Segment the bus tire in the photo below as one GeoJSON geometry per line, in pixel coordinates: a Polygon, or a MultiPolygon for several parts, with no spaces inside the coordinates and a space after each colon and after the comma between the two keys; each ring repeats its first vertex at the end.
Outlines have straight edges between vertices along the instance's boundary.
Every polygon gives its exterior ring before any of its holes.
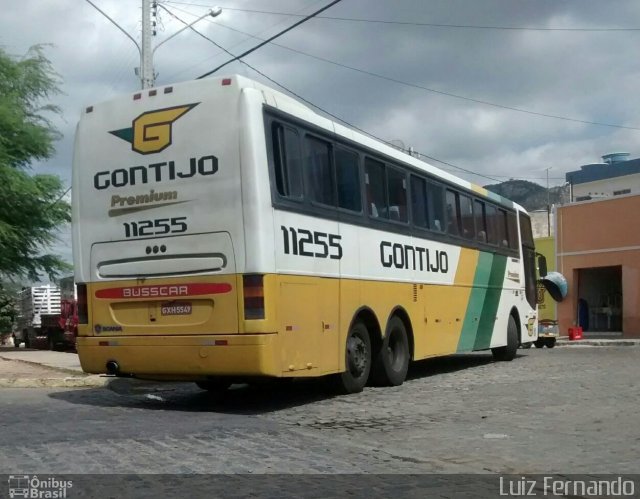
{"type": "Polygon", "coordinates": [[[539,339],[535,341],[534,344],[536,348],[543,348],[544,346],[544,341],[543,339],[539,339]]]}
{"type": "Polygon", "coordinates": [[[341,393],[348,394],[361,392],[367,383],[371,369],[371,342],[368,329],[362,321],[356,320],[351,327],[347,336],[345,352],[345,371],[335,376],[335,387],[341,393]]]}
{"type": "Polygon", "coordinates": [[[556,343],[556,339],[554,338],[546,338],[544,342],[544,345],[548,348],[554,348],[554,347],[556,343]]]}
{"type": "Polygon", "coordinates": [[[410,359],[409,343],[405,325],[399,317],[393,316],[389,321],[386,334],[381,347],[372,366],[372,379],[376,385],[385,386],[398,386],[402,384],[406,378],[410,359]]]}
{"type": "Polygon", "coordinates": [[[491,348],[494,360],[499,361],[510,361],[515,358],[519,344],[519,337],[517,325],[514,317],[511,314],[508,321],[507,334],[507,345],[502,347],[491,348]]]}
{"type": "Polygon", "coordinates": [[[525,349],[530,349],[532,347],[533,343],[531,342],[526,342],[522,344],[521,343],[520,348],[525,349]]]}

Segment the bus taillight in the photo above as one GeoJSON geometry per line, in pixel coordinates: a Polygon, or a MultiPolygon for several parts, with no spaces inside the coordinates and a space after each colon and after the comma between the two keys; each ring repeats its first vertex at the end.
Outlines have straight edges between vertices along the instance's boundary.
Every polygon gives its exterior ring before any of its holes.
{"type": "Polygon", "coordinates": [[[263,275],[254,274],[252,275],[243,275],[244,312],[245,319],[265,319],[264,300],[263,275]]]}
{"type": "Polygon", "coordinates": [[[88,312],[87,293],[87,289],[86,284],[77,283],[77,303],[78,323],[83,324],[88,324],[88,312]]]}

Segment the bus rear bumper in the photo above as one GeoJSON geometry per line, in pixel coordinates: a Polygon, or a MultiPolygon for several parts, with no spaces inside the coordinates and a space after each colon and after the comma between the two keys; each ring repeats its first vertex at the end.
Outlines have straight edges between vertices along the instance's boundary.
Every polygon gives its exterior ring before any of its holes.
{"type": "Polygon", "coordinates": [[[283,376],[279,361],[278,334],[235,334],[231,335],[186,336],[78,337],[76,346],[82,368],[86,373],[101,374],[107,373],[107,362],[116,362],[121,375],[151,379],[172,380],[201,380],[211,376],[283,376]]]}

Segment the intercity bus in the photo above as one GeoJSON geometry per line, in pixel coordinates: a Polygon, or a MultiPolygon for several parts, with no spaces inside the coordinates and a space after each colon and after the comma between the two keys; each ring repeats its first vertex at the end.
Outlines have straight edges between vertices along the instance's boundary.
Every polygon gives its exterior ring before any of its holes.
{"type": "Polygon", "coordinates": [[[295,99],[242,76],[233,76],[193,81],[141,91],[86,108],[77,129],[73,170],[73,247],[79,306],[77,348],[84,371],[159,380],[193,381],[208,391],[226,389],[231,383],[263,377],[279,378],[331,376],[342,392],[360,392],[366,384],[401,385],[411,361],[462,352],[491,350],[497,360],[513,360],[519,345],[537,339],[535,253],[529,216],[519,205],[318,114],[295,99]]]}

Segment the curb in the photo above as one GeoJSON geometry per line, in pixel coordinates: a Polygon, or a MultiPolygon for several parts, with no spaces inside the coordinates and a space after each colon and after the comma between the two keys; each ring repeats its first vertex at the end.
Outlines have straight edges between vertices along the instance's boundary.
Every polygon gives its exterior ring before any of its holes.
{"type": "Polygon", "coordinates": [[[605,339],[601,340],[593,339],[584,339],[582,340],[576,340],[572,341],[568,340],[557,340],[556,346],[561,347],[594,347],[598,346],[603,347],[610,347],[633,346],[640,346],[640,339],[629,339],[625,340],[623,339],[609,340],[605,339]]]}
{"type": "Polygon", "coordinates": [[[28,360],[13,358],[9,356],[4,356],[0,354],[0,358],[7,361],[21,362],[22,363],[59,372],[77,376],[79,375],[82,376],[83,372],[78,370],[61,367],[57,367],[42,363],[28,360]]]}
{"type": "Polygon", "coordinates": [[[109,384],[110,378],[98,376],[86,376],[84,377],[45,378],[0,378],[0,388],[73,388],[104,387],[109,384]]]}

